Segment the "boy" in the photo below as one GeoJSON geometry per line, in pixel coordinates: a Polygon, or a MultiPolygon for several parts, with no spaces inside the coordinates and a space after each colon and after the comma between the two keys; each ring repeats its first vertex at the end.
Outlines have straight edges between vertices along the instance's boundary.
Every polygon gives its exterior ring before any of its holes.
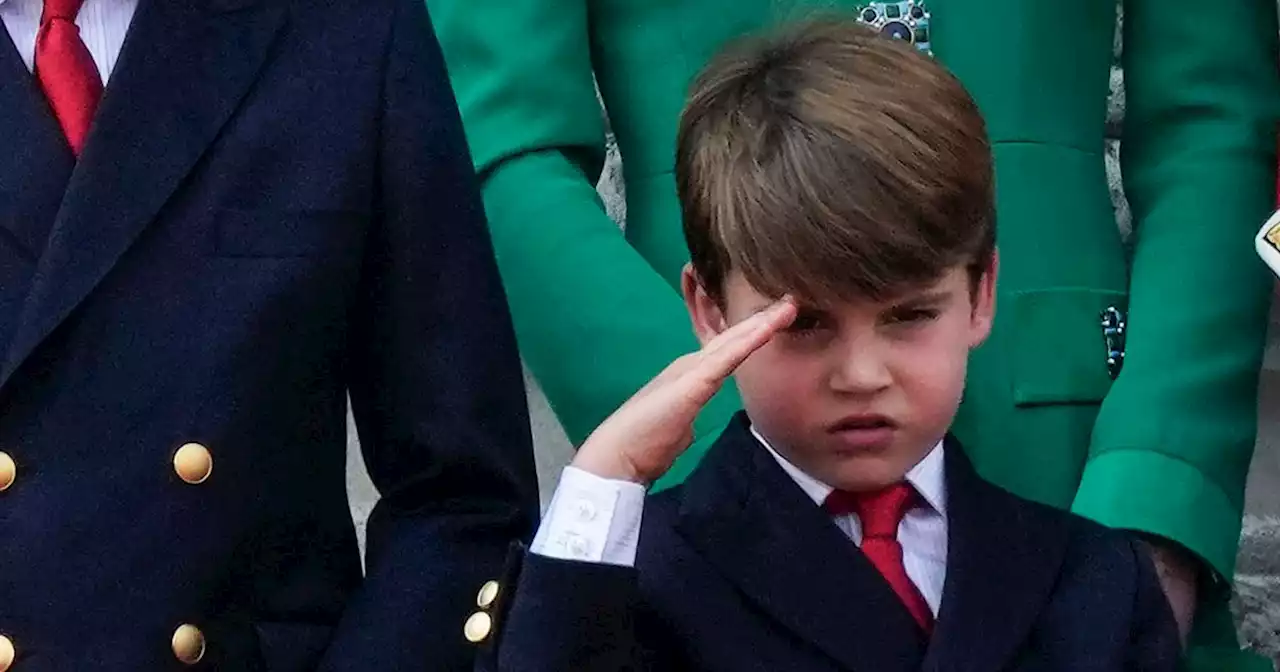
{"type": "Polygon", "coordinates": [[[691,261],[682,278],[686,303],[703,350],[676,362],[593,433],[566,471],[543,526],[504,588],[487,584],[466,632],[475,641],[498,628],[481,659],[482,669],[563,671],[674,670],[1173,670],[1180,652],[1176,626],[1148,558],[1123,535],[1063,512],[1022,500],[982,480],[948,434],[963,388],[968,354],[990,331],[996,270],[991,153],[978,109],[958,81],[927,57],[847,21],[808,23],[777,37],[746,44],[717,58],[697,81],[680,123],[676,173],[691,261]],[[692,419],[732,372],[746,406],[684,486],[645,500],[642,493],[689,444],[692,419]]]}

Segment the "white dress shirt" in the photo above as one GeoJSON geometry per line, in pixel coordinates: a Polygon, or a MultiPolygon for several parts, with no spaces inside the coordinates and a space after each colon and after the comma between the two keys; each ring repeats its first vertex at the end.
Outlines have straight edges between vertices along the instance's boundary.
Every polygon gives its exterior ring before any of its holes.
{"type": "MultiPolygon", "coordinates": [[[[98,69],[102,82],[106,84],[115,66],[139,0],[85,0],[76,21],[81,37],[98,69]]],[[[35,42],[43,9],[43,0],[0,0],[0,16],[9,35],[28,69],[34,69],[35,42]]]]}
{"type": "MultiPolygon", "coordinates": [[[[605,479],[570,466],[565,468],[546,514],[531,547],[533,553],[554,558],[634,567],[646,489],[635,483],[605,479]]],[[[908,511],[899,527],[897,537],[902,546],[905,569],[936,617],[939,611],[946,574],[947,541],[946,488],[944,469],[944,446],[940,443],[906,474],[906,479],[919,493],[925,504],[908,511]]],[[[779,454],[752,428],[752,433],[816,506],[821,507],[833,488],[802,471],[779,454]]],[[[856,544],[862,544],[861,522],[855,514],[832,517],[832,522],[856,544]]]]}

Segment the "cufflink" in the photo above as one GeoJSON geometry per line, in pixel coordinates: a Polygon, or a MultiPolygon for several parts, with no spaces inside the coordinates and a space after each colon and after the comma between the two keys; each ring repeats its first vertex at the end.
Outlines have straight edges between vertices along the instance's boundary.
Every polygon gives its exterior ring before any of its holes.
{"type": "Polygon", "coordinates": [[[875,29],[881,34],[893,39],[906,41],[913,44],[925,54],[932,56],[930,28],[931,14],[925,5],[924,0],[890,0],[870,2],[857,8],[857,21],[875,29]]]}

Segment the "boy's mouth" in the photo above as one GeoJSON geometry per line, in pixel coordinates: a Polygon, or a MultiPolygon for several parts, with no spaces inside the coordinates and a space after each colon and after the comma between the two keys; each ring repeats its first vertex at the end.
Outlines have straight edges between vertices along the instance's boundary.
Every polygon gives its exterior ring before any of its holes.
{"type": "Polygon", "coordinates": [[[861,451],[863,450],[884,448],[890,443],[897,428],[896,423],[887,416],[874,414],[848,416],[832,424],[828,431],[839,439],[840,443],[849,448],[861,451]]]}
{"type": "Polygon", "coordinates": [[[896,428],[896,423],[887,416],[876,414],[861,414],[848,416],[838,421],[831,426],[831,431],[846,431],[867,430],[887,428],[896,428]]]}

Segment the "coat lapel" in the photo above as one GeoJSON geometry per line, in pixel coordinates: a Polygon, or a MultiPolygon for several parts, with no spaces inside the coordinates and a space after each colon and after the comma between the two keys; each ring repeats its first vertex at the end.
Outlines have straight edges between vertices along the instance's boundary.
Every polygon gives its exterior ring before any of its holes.
{"type": "Polygon", "coordinates": [[[678,526],[681,535],[756,604],[779,623],[829,655],[845,669],[862,672],[904,672],[918,669],[925,647],[920,631],[885,581],[845,535],[813,504],[751,435],[744,415],[738,414],[685,487],[678,526]]]}
{"type": "Polygon", "coordinates": [[[284,20],[283,12],[276,4],[252,0],[142,0],[134,18],[117,67],[110,80],[79,163],[72,174],[66,194],[33,279],[32,288],[0,376],[0,390],[33,351],[101,281],[161,209],[218,134],[255,79],[284,20]]]}
{"type": "Polygon", "coordinates": [[[947,502],[949,538],[947,572],[941,606],[923,670],[955,672],[994,672],[1002,669],[1027,636],[1040,611],[1052,592],[1064,559],[1068,541],[1067,518],[1039,505],[1022,500],[978,477],[959,444],[948,439],[946,454],[947,502]]]}
{"type": "Polygon", "coordinates": [[[66,186],[74,164],[74,157],[35,79],[28,70],[7,32],[0,29],[0,146],[6,149],[0,153],[0,237],[9,238],[6,242],[15,247],[19,255],[34,263],[43,252],[51,225],[66,191],[66,186]]]}

